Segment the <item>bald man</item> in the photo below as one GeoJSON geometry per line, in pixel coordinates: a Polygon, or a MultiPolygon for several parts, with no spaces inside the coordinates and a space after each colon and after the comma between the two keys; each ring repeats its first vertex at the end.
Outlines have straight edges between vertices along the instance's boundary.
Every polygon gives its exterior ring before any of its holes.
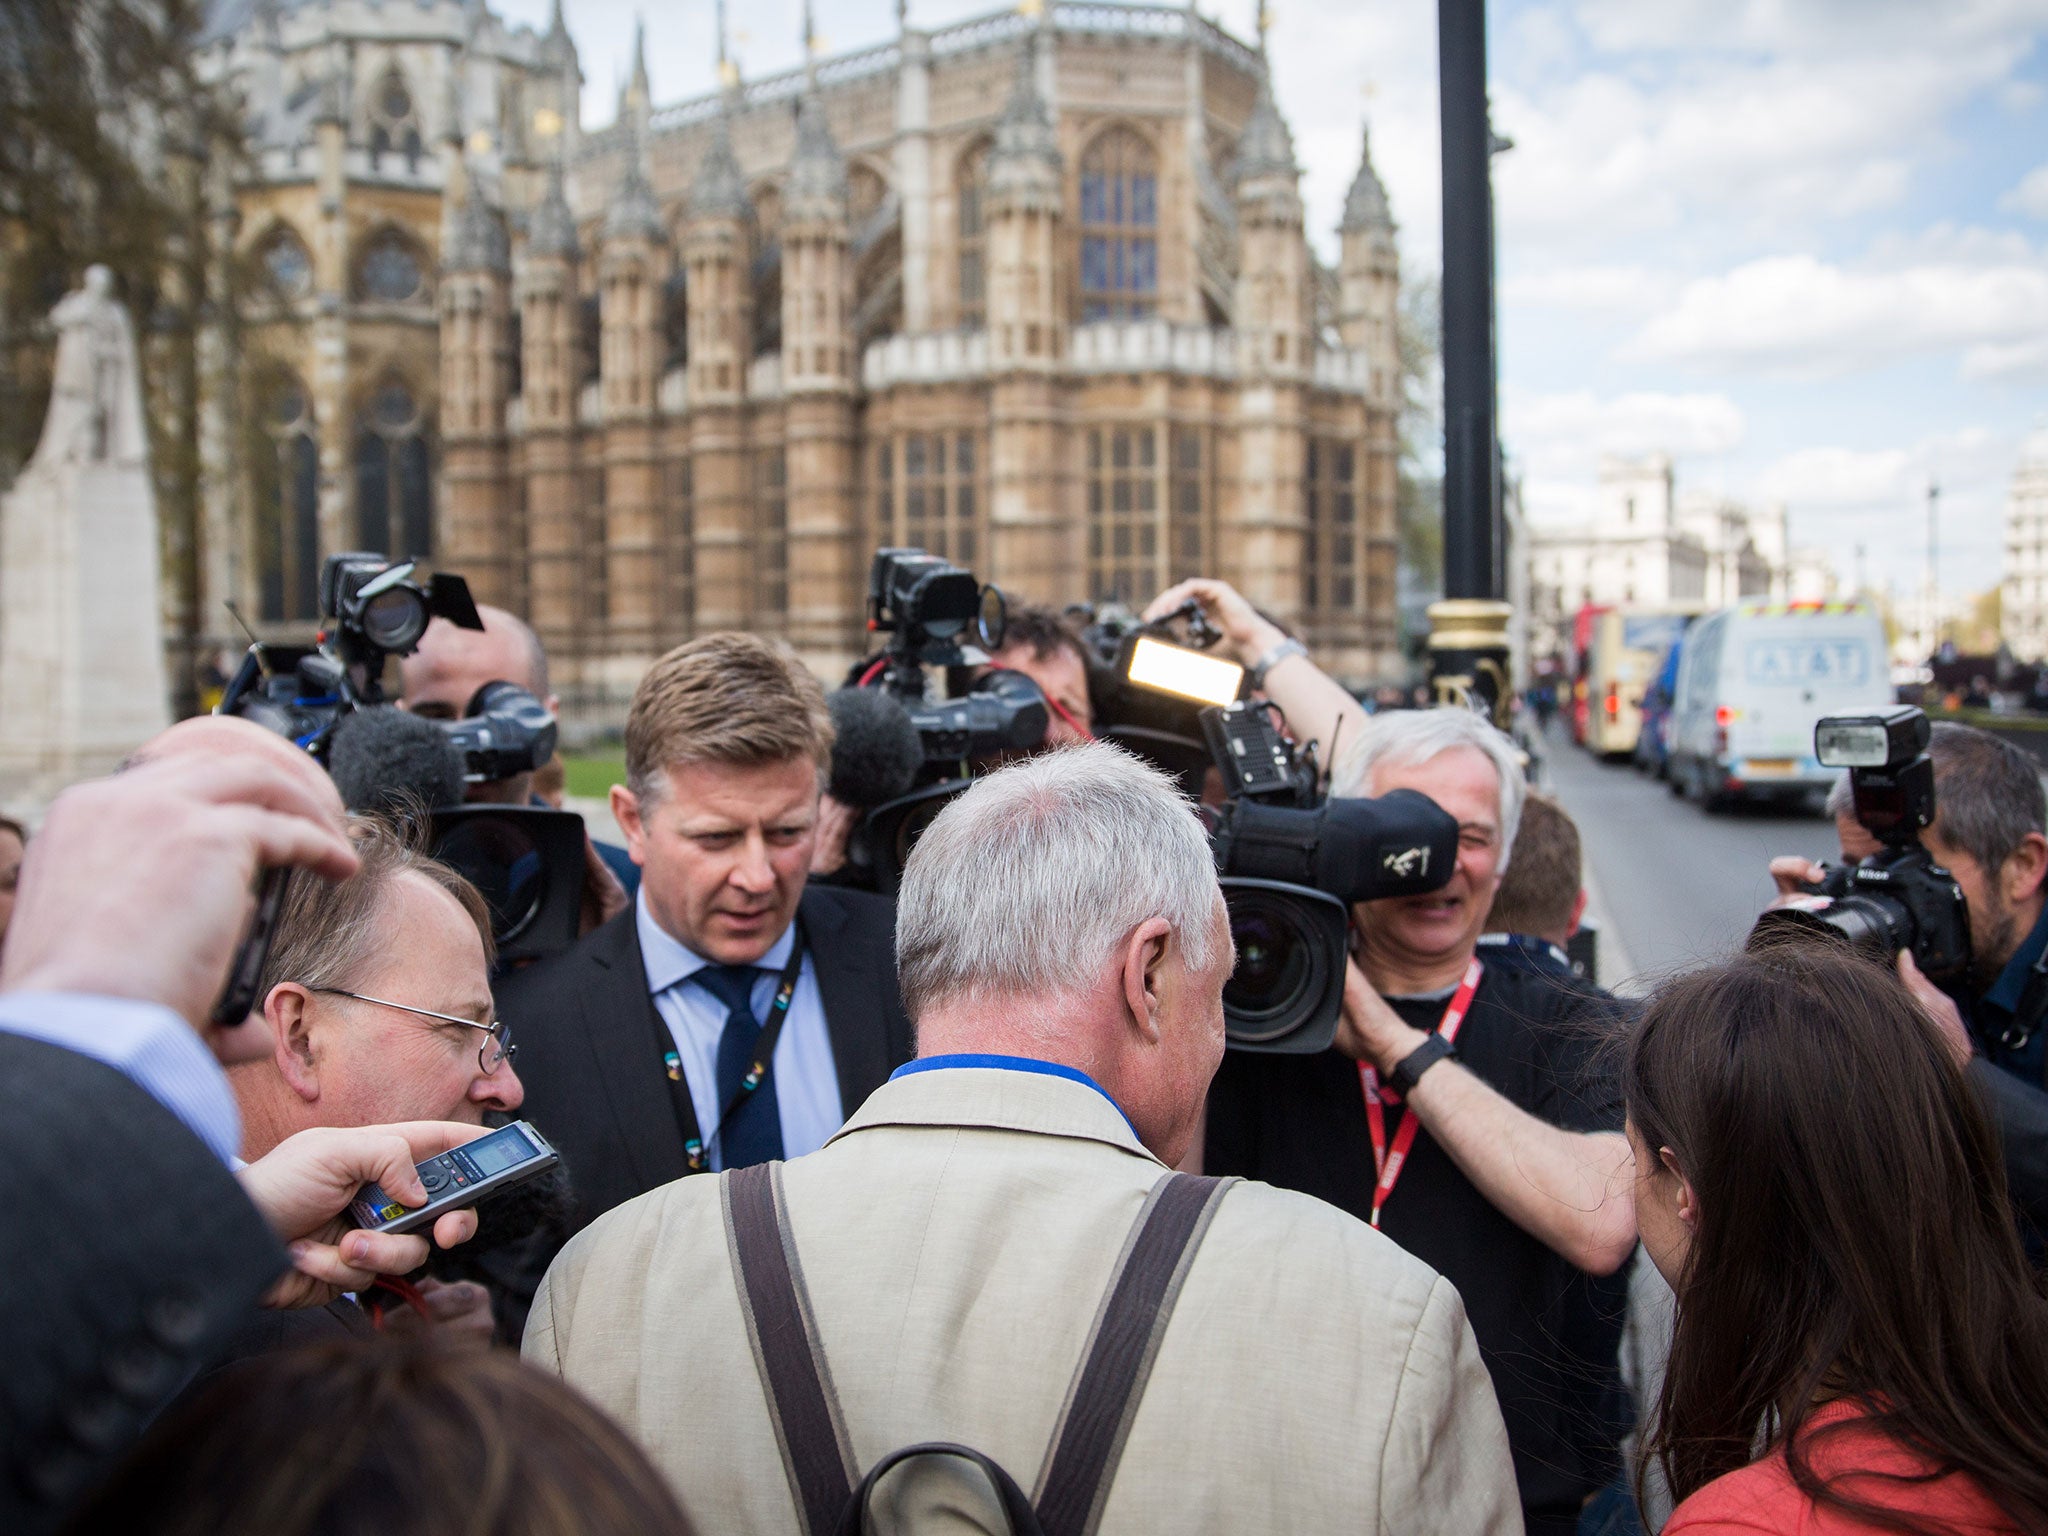
{"type": "MultiPolygon", "coordinates": [[[[401,659],[401,706],[430,719],[454,720],[465,716],[477,692],[490,681],[509,681],[540,699],[551,715],[559,716],[559,702],[549,687],[547,659],[538,636],[522,619],[500,607],[478,604],[483,630],[464,629],[438,617],[430,622],[415,652],[401,659]]],[[[616,881],[618,892],[608,888],[593,868],[586,893],[586,919],[606,917],[623,908],[639,886],[639,870],[622,847],[591,841],[592,858],[616,881]]],[[[466,798],[472,802],[543,806],[534,794],[532,772],[502,780],[469,785],[466,798]]]]}

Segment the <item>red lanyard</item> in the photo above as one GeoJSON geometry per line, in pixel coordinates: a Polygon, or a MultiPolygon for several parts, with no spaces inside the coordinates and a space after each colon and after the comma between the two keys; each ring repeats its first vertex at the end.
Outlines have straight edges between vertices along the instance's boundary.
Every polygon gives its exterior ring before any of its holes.
{"type": "MultiPolygon", "coordinates": [[[[1369,1224],[1378,1228],[1381,1210],[1397,1184],[1417,1133],[1419,1121],[1412,1109],[1405,1113],[1389,1151],[1384,1110],[1386,1101],[1399,1102],[1399,1095],[1389,1088],[1382,1087],[1376,1069],[1368,1062],[1360,1061],[1359,1070],[1374,1155],[1376,1178],[1369,1224]]],[[[1483,974],[1482,962],[1475,956],[1469,963],[1461,981],[1446,1008],[1436,1032],[1448,1043],[1454,1042],[1483,974]]]]}

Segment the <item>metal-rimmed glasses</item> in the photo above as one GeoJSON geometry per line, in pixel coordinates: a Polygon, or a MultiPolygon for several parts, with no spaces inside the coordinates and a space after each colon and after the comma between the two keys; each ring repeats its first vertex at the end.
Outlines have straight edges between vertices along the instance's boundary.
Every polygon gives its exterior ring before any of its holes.
{"type": "Polygon", "coordinates": [[[502,1020],[494,1019],[486,1023],[331,987],[309,988],[316,993],[340,996],[484,1032],[487,1037],[479,1046],[478,1059],[480,1070],[488,1076],[502,1064],[508,1063],[516,1056],[517,1046],[513,1043],[509,1027],[502,1020]]]}

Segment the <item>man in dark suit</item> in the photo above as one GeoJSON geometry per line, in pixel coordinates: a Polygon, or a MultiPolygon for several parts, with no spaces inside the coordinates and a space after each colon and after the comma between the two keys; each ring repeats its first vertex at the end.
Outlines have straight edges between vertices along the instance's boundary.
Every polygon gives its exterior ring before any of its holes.
{"type": "MultiPolygon", "coordinates": [[[[338,1217],[366,1177],[423,1201],[412,1163],[469,1137],[466,1125],[413,1125],[384,1130],[318,1130],[290,1140],[236,1175],[230,1168],[241,1126],[219,1062],[240,1044],[209,1021],[235,946],[248,924],[253,873],[264,864],[301,864],[333,878],[354,867],[337,796],[310,759],[259,728],[234,720],[176,727],[155,745],[163,760],[69,791],[54,803],[27,861],[0,972],[0,1151],[16,1194],[0,1212],[0,1252],[8,1262],[0,1336],[0,1530],[32,1536],[53,1528],[191,1373],[209,1361],[265,1288],[273,1305],[317,1305],[382,1273],[408,1273],[428,1252],[422,1239],[357,1232],[338,1217]]],[[[471,1213],[436,1223],[437,1241],[459,1241],[475,1228],[471,1213]]]]}
{"type": "Polygon", "coordinates": [[[910,1028],[896,987],[892,902],[869,894],[805,886],[833,733],[821,686],[785,645],[731,632],[703,637],[662,657],[636,690],[626,729],[627,784],[612,789],[612,808],[643,878],[634,905],[568,951],[498,982],[499,1011],[520,1041],[527,1116],[556,1143],[577,1192],[575,1228],[617,1205],[686,1174],[802,1155],[818,1148],[911,1051],[910,1028]]]}

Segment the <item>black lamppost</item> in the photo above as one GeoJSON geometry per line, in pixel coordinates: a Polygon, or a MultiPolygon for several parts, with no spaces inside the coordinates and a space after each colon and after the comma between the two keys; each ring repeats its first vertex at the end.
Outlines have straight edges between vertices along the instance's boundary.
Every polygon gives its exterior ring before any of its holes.
{"type": "Polygon", "coordinates": [[[1442,353],[1444,396],[1443,552],[1445,599],[1429,609],[1432,683],[1440,703],[1472,698],[1503,723],[1510,690],[1506,628],[1510,610],[1504,602],[1493,282],[1494,254],[1490,157],[1495,146],[1488,115],[1484,0],[1439,0],[1440,105],[1443,203],[1442,353]]]}

